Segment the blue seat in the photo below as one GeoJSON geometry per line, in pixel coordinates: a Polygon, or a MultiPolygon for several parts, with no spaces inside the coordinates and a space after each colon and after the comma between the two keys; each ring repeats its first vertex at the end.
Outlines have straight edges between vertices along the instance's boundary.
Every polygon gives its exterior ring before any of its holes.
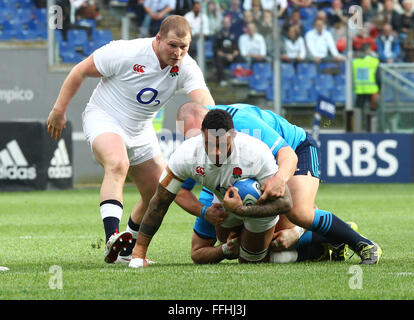
{"type": "Polygon", "coordinates": [[[344,74],[341,74],[333,76],[334,81],[335,85],[345,85],[346,83],[346,78],[344,74]]]}
{"type": "Polygon", "coordinates": [[[391,102],[395,100],[395,93],[393,88],[387,85],[385,85],[383,91],[384,89],[384,98],[385,102],[391,102]]]}
{"type": "Polygon", "coordinates": [[[19,5],[17,0],[0,0],[0,10],[3,10],[3,8],[14,9],[18,8],[19,5]]]}
{"type": "Polygon", "coordinates": [[[59,54],[62,59],[63,63],[77,63],[83,60],[84,56],[77,52],[76,53],[75,47],[72,43],[68,42],[61,42],[59,45],[59,54]]]}
{"type": "Polygon", "coordinates": [[[334,83],[333,76],[329,74],[319,74],[314,78],[315,86],[321,86],[325,88],[330,89],[333,87],[334,83]]]}
{"type": "Polygon", "coordinates": [[[303,87],[299,84],[295,83],[291,90],[292,96],[292,101],[299,103],[310,103],[315,101],[315,99],[311,97],[310,91],[311,90],[304,87],[303,87]]]}
{"type": "Polygon", "coordinates": [[[345,89],[345,85],[335,85],[332,90],[331,93],[331,97],[335,102],[340,103],[345,103],[346,98],[345,89]]]}
{"type": "Polygon", "coordinates": [[[262,77],[262,75],[258,74],[254,74],[250,77],[249,78],[248,82],[249,88],[250,88],[256,91],[261,92],[266,92],[267,88],[268,89],[270,82],[268,78],[266,77],[262,77]]]}
{"type": "MultiPolygon", "coordinates": [[[[414,97],[412,97],[400,91],[399,96],[400,101],[405,102],[414,102],[414,97]]],[[[406,85],[402,85],[401,87],[405,89],[411,91],[409,92],[414,92],[412,88],[410,86],[406,85]]]]}
{"type": "Polygon", "coordinates": [[[24,24],[29,23],[34,17],[33,10],[29,8],[20,8],[22,9],[18,9],[14,12],[12,20],[13,20],[17,23],[24,24]]]}
{"type": "Polygon", "coordinates": [[[293,64],[287,63],[282,63],[281,66],[281,77],[283,80],[287,79],[291,79],[295,76],[296,72],[294,67],[293,64]]]}
{"type": "Polygon", "coordinates": [[[96,21],[92,19],[82,19],[78,21],[77,20],[76,25],[80,26],[89,27],[93,29],[97,28],[96,27],[96,21]]]}
{"type": "Polygon", "coordinates": [[[299,63],[297,66],[297,74],[312,78],[316,77],[317,73],[318,74],[316,65],[313,63],[299,63]]]}
{"type": "Polygon", "coordinates": [[[88,38],[87,32],[85,30],[77,29],[71,29],[67,31],[67,41],[76,47],[83,48],[84,45],[89,41],[88,38]]]}
{"type": "Polygon", "coordinates": [[[252,73],[252,71],[248,63],[239,62],[237,63],[232,63],[230,66],[230,76],[234,79],[236,79],[240,81],[245,81],[247,82],[252,73]],[[238,69],[239,69],[243,71],[244,72],[238,72],[237,68],[238,69]]]}
{"type": "Polygon", "coordinates": [[[314,80],[311,78],[304,75],[298,74],[292,80],[293,84],[295,84],[297,83],[304,88],[309,89],[314,86],[314,80]]]}
{"type": "Polygon", "coordinates": [[[8,41],[12,40],[12,36],[9,31],[5,30],[1,30],[0,28],[0,41],[8,41]]]}
{"type": "Polygon", "coordinates": [[[17,0],[18,4],[19,7],[22,8],[33,8],[35,6],[33,0],[17,0]]]}
{"type": "Polygon", "coordinates": [[[262,62],[261,63],[257,62],[255,63],[253,63],[252,68],[253,74],[258,75],[259,75],[264,78],[269,79],[272,77],[273,73],[272,69],[272,65],[270,63],[266,63],[262,62]]]}
{"type": "Polygon", "coordinates": [[[34,12],[35,12],[35,19],[40,22],[47,22],[48,15],[47,10],[46,8],[36,8],[34,12]]]}
{"type": "Polygon", "coordinates": [[[10,34],[12,38],[16,37],[17,34],[19,30],[20,30],[24,27],[20,24],[16,23],[16,21],[12,20],[8,21],[7,21],[2,24],[2,29],[10,34]]]}
{"type": "Polygon", "coordinates": [[[39,33],[36,31],[38,30],[28,29],[22,29],[18,31],[16,35],[16,39],[23,41],[29,41],[38,40],[39,36],[39,33]]]}
{"type": "Polygon", "coordinates": [[[95,41],[99,41],[103,42],[108,43],[113,40],[112,32],[109,30],[105,30],[93,29],[92,34],[92,40],[95,41]]]}
{"type": "Polygon", "coordinates": [[[86,43],[85,44],[83,48],[83,53],[87,56],[88,56],[94,52],[97,49],[105,45],[105,43],[101,41],[102,42],[96,41],[90,41],[86,43]]]}
{"type": "Polygon", "coordinates": [[[206,40],[205,43],[205,58],[208,59],[214,59],[213,40],[206,40]]]}
{"type": "Polygon", "coordinates": [[[313,7],[301,7],[299,8],[300,14],[302,19],[307,20],[311,20],[312,22],[315,18],[317,14],[317,8],[313,7]]]}
{"type": "Polygon", "coordinates": [[[13,18],[14,11],[6,8],[0,8],[0,24],[4,24],[2,23],[9,21],[13,18]]]}

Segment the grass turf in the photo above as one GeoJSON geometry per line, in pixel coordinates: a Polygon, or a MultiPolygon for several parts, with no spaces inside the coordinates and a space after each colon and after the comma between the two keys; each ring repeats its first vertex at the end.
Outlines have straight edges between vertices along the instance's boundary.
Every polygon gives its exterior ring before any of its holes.
{"type": "MultiPolygon", "coordinates": [[[[133,270],[124,265],[108,265],[103,262],[104,240],[103,227],[98,209],[99,189],[80,189],[61,191],[1,193],[0,198],[0,266],[7,266],[11,270],[0,273],[0,299],[128,299],[151,300],[228,300],[327,299],[414,299],[414,262],[413,251],[414,235],[413,230],[414,184],[321,185],[317,199],[318,208],[330,210],[344,220],[357,222],[360,233],[380,244],[384,252],[381,264],[374,266],[361,266],[362,276],[362,289],[352,289],[353,277],[352,268],[360,262],[356,255],[348,262],[315,262],[284,264],[239,265],[234,261],[225,261],[216,265],[193,265],[190,256],[191,235],[194,218],[173,204],[167,214],[161,227],[151,243],[148,254],[157,264],[145,269],[133,270]],[[62,270],[62,289],[52,289],[57,283],[55,265],[62,270]]],[[[134,188],[127,187],[124,193],[124,214],[121,224],[121,230],[125,228],[129,213],[139,196],[134,188]]]]}

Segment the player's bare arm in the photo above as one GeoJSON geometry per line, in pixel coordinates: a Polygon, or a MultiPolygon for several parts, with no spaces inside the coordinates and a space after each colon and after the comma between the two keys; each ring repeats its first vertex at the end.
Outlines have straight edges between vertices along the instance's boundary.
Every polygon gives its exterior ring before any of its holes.
{"type": "Polygon", "coordinates": [[[189,94],[189,96],[192,101],[202,105],[203,106],[211,106],[215,105],[215,102],[209,90],[207,89],[198,89],[191,91],[189,94]]]}
{"type": "Polygon", "coordinates": [[[71,100],[78,90],[86,77],[103,77],[96,68],[92,55],[81,62],[74,67],[66,78],[62,86],[59,94],[54,106],[49,115],[47,122],[48,131],[52,138],[59,140],[61,133],[65,126],[66,120],[65,114],[71,100]]]}
{"type": "Polygon", "coordinates": [[[229,187],[227,191],[223,200],[223,205],[225,209],[239,216],[244,217],[252,217],[261,218],[275,216],[281,214],[285,214],[289,212],[292,207],[292,201],[290,192],[288,187],[286,187],[285,192],[283,196],[273,200],[269,200],[264,203],[257,205],[244,206],[240,197],[237,190],[233,187],[229,187]]]}
{"type": "Polygon", "coordinates": [[[176,195],[170,192],[159,183],[158,188],[156,193],[150,202],[147,210],[141,223],[135,247],[131,257],[136,258],[145,258],[146,252],[152,238],[158,230],[169,207],[172,202],[173,202],[176,195]]]}
{"type": "MultiPolygon", "coordinates": [[[[204,206],[194,195],[191,191],[181,188],[176,197],[175,202],[183,209],[189,213],[197,217],[200,217],[202,207],[204,206]]],[[[205,220],[214,225],[222,224],[228,216],[228,212],[224,210],[221,204],[215,203],[207,209],[206,213],[205,220]]]]}
{"type": "Polygon", "coordinates": [[[274,199],[283,196],[285,192],[286,185],[290,178],[294,175],[297,165],[298,159],[296,154],[290,146],[287,146],[280,149],[277,154],[276,159],[278,162],[279,168],[276,174],[272,177],[266,180],[263,184],[262,189],[263,193],[257,204],[261,204],[263,202],[267,199],[274,199]]]}

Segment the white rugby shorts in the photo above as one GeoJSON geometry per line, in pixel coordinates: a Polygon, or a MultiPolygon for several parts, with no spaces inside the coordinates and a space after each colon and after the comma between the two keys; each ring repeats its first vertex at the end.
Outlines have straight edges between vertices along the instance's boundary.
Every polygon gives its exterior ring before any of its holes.
{"type": "Polygon", "coordinates": [[[249,231],[255,233],[261,233],[266,231],[275,226],[279,220],[279,216],[271,217],[260,218],[242,217],[238,216],[231,212],[225,222],[220,227],[228,228],[232,228],[243,225],[249,231]]]}
{"type": "Polygon", "coordinates": [[[157,156],[161,151],[156,134],[153,127],[151,126],[141,131],[138,135],[132,136],[123,129],[117,120],[110,116],[105,111],[98,107],[88,104],[84,112],[82,113],[83,127],[84,134],[92,150],[93,142],[95,138],[104,133],[111,132],[118,134],[124,141],[131,166],[140,164],[157,156]]]}

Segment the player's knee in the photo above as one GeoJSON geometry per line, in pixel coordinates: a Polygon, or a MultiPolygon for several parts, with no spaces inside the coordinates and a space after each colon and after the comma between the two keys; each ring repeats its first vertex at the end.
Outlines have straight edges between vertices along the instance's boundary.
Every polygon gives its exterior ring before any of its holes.
{"type": "Polygon", "coordinates": [[[290,211],[287,216],[288,216],[289,220],[296,224],[298,224],[302,226],[305,225],[311,225],[313,221],[314,217],[314,210],[313,206],[295,205],[294,205],[290,211]]]}
{"type": "Polygon", "coordinates": [[[242,246],[240,246],[239,262],[242,263],[253,263],[266,262],[268,259],[268,249],[266,248],[263,250],[259,252],[253,252],[246,249],[242,246]]]}
{"type": "Polygon", "coordinates": [[[105,172],[110,174],[114,176],[126,177],[129,167],[129,160],[127,159],[117,159],[107,163],[105,167],[105,172]]]}

